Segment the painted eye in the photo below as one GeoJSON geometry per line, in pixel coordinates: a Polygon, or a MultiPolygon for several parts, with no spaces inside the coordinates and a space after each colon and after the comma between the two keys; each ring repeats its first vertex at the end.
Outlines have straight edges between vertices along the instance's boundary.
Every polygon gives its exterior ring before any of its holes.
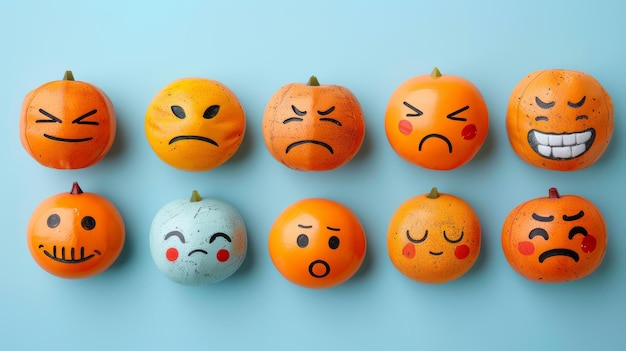
{"type": "Polygon", "coordinates": [[[300,248],[304,248],[309,245],[309,240],[308,236],[304,234],[300,234],[297,238],[297,244],[300,248]]]}
{"type": "Polygon", "coordinates": [[[203,118],[207,119],[211,119],[215,117],[218,113],[220,109],[220,106],[218,105],[210,105],[205,111],[203,115],[203,118]]]}
{"type": "Polygon", "coordinates": [[[529,234],[529,239],[532,239],[537,236],[540,236],[546,240],[548,240],[549,236],[546,230],[541,228],[534,228],[529,234]]]}
{"type": "Polygon", "coordinates": [[[328,244],[331,249],[333,249],[333,250],[338,248],[340,243],[340,239],[336,236],[331,236],[329,239],[328,244]]]}
{"type": "Polygon", "coordinates": [[[427,239],[428,235],[428,230],[426,230],[422,238],[418,239],[412,238],[408,229],[406,232],[406,234],[407,238],[410,242],[418,244],[423,242],[427,239]]]}
{"type": "Polygon", "coordinates": [[[86,216],[82,218],[81,222],[81,226],[86,230],[91,230],[95,228],[96,224],[96,222],[94,218],[90,216],[86,216]]]}
{"type": "Polygon", "coordinates": [[[424,114],[423,113],[423,112],[409,103],[405,101],[404,100],[403,104],[415,112],[413,113],[408,113],[407,112],[406,117],[418,117],[424,114]]]}
{"type": "Polygon", "coordinates": [[[535,101],[540,108],[544,109],[548,109],[554,107],[555,103],[554,101],[550,102],[545,102],[540,99],[537,97],[535,97],[535,101]]]}
{"type": "Polygon", "coordinates": [[[50,228],[56,228],[60,223],[60,216],[57,214],[51,214],[47,219],[47,226],[50,228]]]}
{"type": "Polygon", "coordinates": [[[177,105],[170,106],[173,113],[177,118],[184,119],[186,116],[185,112],[183,108],[177,105]]]}
{"type": "Polygon", "coordinates": [[[462,240],[464,236],[464,232],[462,231],[461,230],[461,234],[459,238],[455,240],[454,239],[450,239],[447,235],[445,231],[444,230],[443,235],[445,240],[451,243],[458,243],[462,240]]]}

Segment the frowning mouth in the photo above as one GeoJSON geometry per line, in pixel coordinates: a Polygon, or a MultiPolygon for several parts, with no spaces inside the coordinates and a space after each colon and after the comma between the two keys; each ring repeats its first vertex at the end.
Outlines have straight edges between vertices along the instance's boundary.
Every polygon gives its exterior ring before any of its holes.
{"type": "MultiPolygon", "coordinates": [[[[52,253],[44,249],[43,252],[45,255],[55,261],[62,263],[74,264],[84,262],[92,258],[96,255],[101,255],[101,252],[99,250],[95,250],[92,254],[85,256],[85,251],[84,247],[80,247],[79,257],[76,257],[76,252],[75,248],[70,248],[68,257],[65,247],[61,247],[60,252],[58,252],[56,244],[52,249],[52,253]]],[[[38,248],[42,249],[45,246],[40,244],[38,248]]]]}
{"type": "Polygon", "coordinates": [[[556,256],[564,256],[572,258],[575,262],[579,262],[579,256],[575,251],[568,249],[560,248],[558,249],[553,249],[543,252],[539,257],[539,262],[542,263],[548,258],[556,256]]]}
{"type": "Polygon", "coordinates": [[[172,138],[169,142],[170,145],[176,142],[186,140],[193,140],[205,142],[217,146],[219,146],[217,142],[207,137],[192,135],[183,135],[172,138]]]}
{"type": "Polygon", "coordinates": [[[546,133],[535,130],[529,132],[527,137],[529,144],[534,151],[545,158],[556,160],[566,160],[578,157],[585,153],[591,146],[595,139],[595,130],[591,128],[581,132],[567,133],[556,134],[558,133],[546,133]]]}
{"type": "Polygon", "coordinates": [[[83,142],[88,141],[93,139],[92,137],[80,138],[63,138],[54,136],[47,134],[44,133],[43,135],[44,137],[54,141],[67,142],[83,142]]]}
{"type": "Polygon", "coordinates": [[[432,133],[434,134],[429,134],[422,138],[419,144],[418,149],[420,151],[422,151],[423,144],[429,139],[434,138],[439,139],[443,141],[447,144],[449,153],[452,153],[452,145],[449,139],[446,137],[440,134],[432,133]]]}
{"type": "Polygon", "coordinates": [[[328,144],[320,141],[314,140],[302,140],[293,143],[287,146],[285,153],[289,153],[290,150],[295,147],[304,144],[308,144],[308,143],[322,146],[327,149],[330,153],[330,154],[334,154],[334,151],[332,147],[328,144]]]}

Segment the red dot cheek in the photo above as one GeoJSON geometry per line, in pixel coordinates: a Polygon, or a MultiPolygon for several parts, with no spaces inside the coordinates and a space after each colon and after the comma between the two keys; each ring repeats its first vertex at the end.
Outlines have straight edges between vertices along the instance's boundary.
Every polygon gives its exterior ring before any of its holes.
{"type": "Polygon", "coordinates": [[[228,260],[230,256],[230,254],[228,250],[224,249],[221,249],[217,252],[216,257],[219,262],[224,262],[228,260]]]}
{"type": "Polygon", "coordinates": [[[596,247],[596,240],[594,236],[592,235],[586,235],[582,241],[581,246],[581,250],[585,253],[590,253],[594,251],[596,247]]]}
{"type": "Polygon", "coordinates": [[[402,250],[402,255],[408,258],[413,258],[415,255],[415,247],[413,244],[409,243],[407,244],[406,244],[402,250]]]}
{"type": "Polygon", "coordinates": [[[465,245],[460,245],[458,246],[457,246],[454,252],[455,256],[456,257],[461,260],[467,258],[470,252],[470,250],[469,246],[465,245]]]}
{"type": "Polygon", "coordinates": [[[477,134],[477,127],[473,124],[469,124],[462,129],[461,135],[464,140],[471,140],[475,138],[477,134]]]}
{"type": "Polygon", "coordinates": [[[403,134],[407,135],[411,134],[412,130],[412,125],[409,121],[405,120],[401,120],[399,123],[398,127],[400,132],[403,134]]]}
{"type": "Polygon", "coordinates": [[[166,257],[169,261],[173,262],[174,261],[178,258],[179,254],[178,250],[175,248],[169,248],[166,252],[166,257]]]}
{"type": "Polygon", "coordinates": [[[534,245],[530,242],[526,241],[522,242],[521,241],[518,245],[518,251],[523,255],[530,255],[534,253],[535,249],[534,245]]]}

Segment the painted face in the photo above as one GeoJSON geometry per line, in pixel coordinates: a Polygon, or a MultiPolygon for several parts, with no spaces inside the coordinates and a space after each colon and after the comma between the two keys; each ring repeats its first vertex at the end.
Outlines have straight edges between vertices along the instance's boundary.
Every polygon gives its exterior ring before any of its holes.
{"type": "Polygon", "coordinates": [[[411,78],[400,85],[392,95],[388,104],[385,117],[385,126],[387,138],[395,152],[408,162],[433,170],[450,170],[462,166],[473,158],[485,141],[488,130],[488,111],[480,91],[469,81],[461,77],[450,75],[441,75],[436,68],[431,75],[423,75],[411,78]]]}
{"type": "Polygon", "coordinates": [[[27,235],[28,246],[32,256],[43,269],[54,275],[65,278],[83,278],[93,276],[102,272],[111,266],[121,252],[125,239],[125,229],[122,217],[112,203],[102,196],[92,193],[84,193],[75,182],[71,193],[62,193],[51,197],[40,203],[31,216],[28,226],[27,235]]]}
{"type": "Polygon", "coordinates": [[[200,198],[195,191],[191,200],[183,199],[172,201],[161,208],[154,217],[150,232],[150,248],[153,260],[161,272],[174,282],[187,285],[198,285],[218,282],[227,278],[236,272],[244,261],[247,249],[247,238],[246,229],[242,218],[236,209],[227,203],[216,199],[200,198]]]}
{"type": "Polygon", "coordinates": [[[347,207],[334,201],[323,199],[305,199],[291,205],[280,214],[272,226],[269,237],[269,250],[272,261],[280,273],[288,280],[298,285],[310,288],[326,288],[338,285],[349,279],[359,268],[364,258],[366,250],[366,238],[362,227],[358,219],[347,207]]]}
{"type": "Polygon", "coordinates": [[[388,253],[393,264],[402,274],[416,281],[426,283],[444,283],[458,278],[467,272],[473,265],[479,254],[481,243],[481,228],[479,220],[472,208],[463,200],[452,195],[439,193],[435,189],[429,194],[424,194],[410,199],[405,202],[396,210],[389,224],[387,239],[388,253]]]}
{"type": "Polygon", "coordinates": [[[145,128],[147,139],[157,156],[171,166],[188,171],[205,171],[221,165],[233,156],[238,149],[243,139],[245,131],[245,113],[234,93],[221,83],[213,80],[198,78],[187,78],[175,81],[168,85],[155,96],[147,109],[145,121],[145,128]]]}
{"type": "Polygon", "coordinates": [[[47,83],[30,92],[25,98],[22,107],[20,127],[20,134],[22,145],[35,160],[45,166],[60,169],[76,169],[83,168],[93,165],[102,159],[110,149],[115,138],[116,130],[116,119],[113,107],[109,99],[100,89],[86,82],[74,81],[72,75],[68,74],[66,79],[47,83]]]}
{"type": "Polygon", "coordinates": [[[504,224],[502,234],[502,246],[505,256],[512,267],[520,274],[528,279],[541,282],[562,282],[580,279],[592,273],[600,265],[606,250],[607,237],[605,223],[599,210],[589,201],[581,197],[573,195],[560,196],[555,188],[551,188],[549,196],[528,201],[516,207],[509,215],[504,224]]]}
{"type": "Polygon", "coordinates": [[[319,85],[315,79],[306,84],[294,83],[283,86],[270,100],[264,114],[263,123],[263,132],[265,144],[274,158],[288,167],[303,171],[323,171],[335,169],[347,163],[358,151],[363,141],[365,125],[362,110],[356,97],[345,87],[333,85],[319,85]]]}
{"type": "Polygon", "coordinates": [[[563,171],[572,171],[585,168],[596,162],[607,147],[612,135],[614,126],[613,106],[611,98],[601,85],[591,76],[583,72],[567,70],[541,70],[532,73],[518,83],[511,95],[508,108],[506,122],[509,140],[513,149],[525,162],[540,168],[563,171]]]}

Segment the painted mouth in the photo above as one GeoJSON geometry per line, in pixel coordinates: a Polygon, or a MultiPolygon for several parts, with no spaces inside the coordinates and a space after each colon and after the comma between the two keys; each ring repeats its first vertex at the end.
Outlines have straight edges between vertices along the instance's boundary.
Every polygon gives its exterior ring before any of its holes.
{"type": "Polygon", "coordinates": [[[443,254],[442,250],[441,252],[437,252],[429,251],[430,254],[436,256],[442,255],[443,254]]]}
{"type": "Polygon", "coordinates": [[[169,141],[169,145],[170,145],[176,142],[186,140],[194,140],[199,141],[206,142],[213,145],[218,147],[219,146],[217,142],[212,139],[206,137],[193,135],[181,135],[183,136],[178,136],[173,138],[169,141]]]}
{"type": "Polygon", "coordinates": [[[422,138],[419,144],[418,151],[422,151],[423,144],[424,144],[426,140],[433,138],[436,138],[442,140],[447,144],[448,148],[448,151],[451,155],[452,151],[452,145],[449,139],[441,134],[435,134],[437,133],[433,134],[429,134],[422,138]]]}
{"type": "MultiPolygon", "coordinates": [[[[52,249],[52,253],[44,249],[43,252],[45,255],[55,261],[62,263],[75,264],[84,262],[96,256],[94,254],[101,255],[101,252],[98,250],[94,250],[94,253],[89,255],[85,256],[85,251],[84,247],[80,247],[80,255],[77,259],[75,248],[71,248],[69,252],[69,257],[66,256],[66,251],[65,247],[60,248],[62,249],[58,252],[56,244],[52,249]]],[[[40,249],[44,247],[44,245],[38,245],[40,249]]]]}
{"type": "Polygon", "coordinates": [[[198,249],[192,251],[187,255],[190,256],[195,253],[202,253],[206,255],[207,253],[208,255],[208,252],[204,250],[198,249]]]}
{"type": "Polygon", "coordinates": [[[81,138],[65,138],[57,137],[47,134],[43,134],[44,137],[54,141],[67,142],[83,142],[88,141],[93,139],[93,137],[81,138]]]}
{"type": "Polygon", "coordinates": [[[595,130],[591,128],[582,132],[555,134],[557,133],[546,133],[535,130],[529,132],[527,137],[529,144],[534,151],[543,157],[555,160],[566,160],[575,158],[584,154],[591,146],[595,139],[595,130]]]}
{"type": "Polygon", "coordinates": [[[323,278],[327,276],[330,272],[330,267],[328,263],[323,260],[315,260],[310,264],[308,268],[310,275],[316,278],[323,278]],[[314,268],[317,266],[322,266],[324,271],[320,274],[315,272],[314,268]]]}
{"type": "Polygon", "coordinates": [[[539,262],[542,263],[548,258],[556,256],[564,256],[572,258],[575,262],[579,262],[579,256],[575,251],[568,249],[558,248],[560,249],[554,249],[543,252],[539,257],[539,262]]]}
{"type": "Polygon", "coordinates": [[[332,147],[328,144],[320,141],[314,140],[302,140],[293,143],[287,146],[285,153],[287,154],[292,148],[305,144],[313,144],[322,146],[326,148],[330,153],[330,154],[334,154],[334,151],[332,147]]]}

